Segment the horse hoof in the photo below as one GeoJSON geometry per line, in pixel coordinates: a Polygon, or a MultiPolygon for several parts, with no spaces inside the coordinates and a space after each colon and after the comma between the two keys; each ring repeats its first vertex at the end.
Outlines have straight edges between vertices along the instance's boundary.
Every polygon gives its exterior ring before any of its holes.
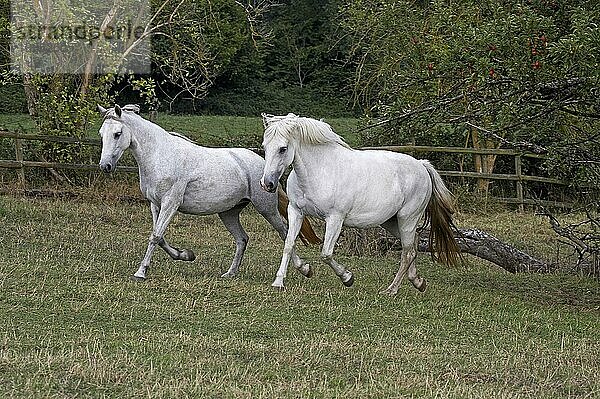
{"type": "Polygon", "coordinates": [[[286,290],[285,286],[278,286],[272,285],[273,289],[277,291],[282,292],[286,290]]]}
{"type": "Polygon", "coordinates": [[[305,275],[306,278],[312,278],[314,276],[314,272],[313,268],[309,265],[308,266],[308,271],[305,275]]]}
{"type": "Polygon", "coordinates": [[[351,287],[353,285],[354,281],[354,277],[352,274],[351,276],[348,280],[344,281],[342,281],[345,287],[351,287]]]}
{"type": "Polygon", "coordinates": [[[228,272],[225,273],[220,276],[223,278],[233,278],[237,275],[236,274],[228,272]]]}
{"type": "Polygon", "coordinates": [[[180,260],[187,261],[194,261],[196,258],[196,256],[192,250],[185,249],[181,251],[180,250],[179,258],[180,260]]]}
{"type": "Polygon", "coordinates": [[[144,277],[142,277],[134,275],[130,277],[130,280],[136,282],[143,282],[147,279],[144,277]]]}
{"type": "Polygon", "coordinates": [[[313,277],[314,273],[313,269],[309,263],[302,265],[299,269],[300,273],[307,278],[309,278],[313,277]]]}
{"type": "Polygon", "coordinates": [[[419,291],[421,292],[425,292],[427,287],[427,284],[425,279],[423,279],[421,284],[418,288],[419,291]]]}

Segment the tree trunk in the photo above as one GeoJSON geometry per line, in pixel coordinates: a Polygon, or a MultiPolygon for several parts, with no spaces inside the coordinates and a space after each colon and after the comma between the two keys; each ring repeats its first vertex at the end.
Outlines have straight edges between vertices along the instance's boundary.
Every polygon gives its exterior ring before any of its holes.
{"type": "MultiPolygon", "coordinates": [[[[475,229],[458,229],[454,231],[457,243],[462,252],[468,254],[475,256],[493,263],[511,273],[530,272],[536,272],[540,273],[552,271],[553,267],[545,262],[534,257],[508,244],[485,232],[475,229]]],[[[428,240],[429,234],[429,229],[425,228],[419,231],[419,237],[418,250],[421,252],[430,252],[428,240]]],[[[390,249],[401,249],[400,240],[393,237],[387,237],[387,243],[390,249]]]]}
{"type": "Polygon", "coordinates": [[[38,93],[37,89],[35,85],[32,81],[32,75],[29,73],[24,73],[23,78],[24,90],[26,98],[28,111],[30,117],[35,118],[37,115],[38,93]]]}
{"type": "MultiPolygon", "coordinates": [[[[486,157],[482,155],[478,154],[474,154],[474,165],[476,173],[485,173],[485,169],[486,157]]],[[[487,194],[489,186],[489,180],[487,179],[477,178],[477,190],[481,193],[487,194]]],[[[471,129],[471,133],[472,143],[474,149],[481,149],[481,141],[477,129],[471,129]]]]}
{"type": "MultiPolygon", "coordinates": [[[[492,154],[474,154],[474,163],[475,169],[478,173],[491,174],[494,170],[496,159],[496,155],[492,154]]],[[[471,128],[471,136],[473,148],[478,149],[494,149],[498,148],[497,143],[490,139],[480,137],[479,133],[477,129],[471,128]]],[[[490,180],[479,178],[477,181],[477,190],[481,193],[487,195],[489,190],[490,180]]]]}

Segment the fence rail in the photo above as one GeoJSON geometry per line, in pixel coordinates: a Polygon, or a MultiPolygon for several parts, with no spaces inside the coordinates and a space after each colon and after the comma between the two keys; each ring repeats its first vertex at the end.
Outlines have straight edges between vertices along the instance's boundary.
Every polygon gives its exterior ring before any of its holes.
{"type": "MultiPolygon", "coordinates": [[[[528,175],[522,173],[522,158],[529,158],[544,159],[545,155],[524,152],[508,149],[483,149],[452,147],[415,146],[381,146],[379,147],[365,147],[361,149],[376,150],[384,150],[408,153],[432,153],[483,155],[509,156],[514,158],[514,174],[485,173],[465,171],[447,170],[439,170],[440,175],[447,177],[459,177],[471,179],[477,179],[515,181],[515,198],[495,198],[496,200],[507,203],[516,204],[522,209],[523,205],[532,204],[541,204],[549,206],[566,207],[572,207],[570,203],[525,198],[524,182],[537,182],[547,184],[567,186],[568,182],[563,180],[547,177],[528,175]]],[[[14,139],[15,159],[7,160],[0,160],[0,168],[15,169],[20,183],[24,188],[26,183],[25,174],[26,168],[64,169],[88,171],[98,170],[98,165],[36,161],[24,160],[22,142],[27,141],[37,141],[95,146],[101,146],[101,139],[87,138],[80,139],[67,137],[27,134],[7,131],[0,131],[0,138],[14,139]]],[[[118,166],[117,171],[128,173],[137,173],[138,168],[130,166],[118,166]]],[[[260,154],[261,149],[251,149],[260,154]]]]}

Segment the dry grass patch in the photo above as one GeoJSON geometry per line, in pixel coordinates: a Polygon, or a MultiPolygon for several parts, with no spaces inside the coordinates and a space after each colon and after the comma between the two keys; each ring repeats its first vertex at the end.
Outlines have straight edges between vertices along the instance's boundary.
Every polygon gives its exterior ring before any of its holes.
{"type": "MultiPolygon", "coordinates": [[[[396,254],[354,256],[340,248],[338,257],[354,271],[357,279],[354,288],[344,288],[330,270],[318,262],[317,248],[301,248],[301,253],[315,264],[317,275],[309,280],[290,270],[286,292],[274,292],[269,285],[280,260],[281,244],[274,231],[250,209],[242,215],[251,239],[240,277],[227,281],[217,277],[230,265],[234,244],[216,217],[177,216],[167,234],[174,245],[193,248],[199,258],[193,263],[176,262],[157,250],[147,282],[140,284],[129,281],[145,250],[152,218],[143,203],[24,198],[0,196],[0,373],[0,397],[144,397],[157,398],[208,397],[255,398],[285,397],[432,397],[539,398],[592,397],[600,395],[599,288],[597,280],[575,276],[549,275],[511,275],[474,261],[461,268],[448,269],[432,264],[426,256],[420,256],[420,270],[430,283],[427,293],[421,294],[405,283],[395,299],[378,294],[396,272],[396,254]]],[[[518,241],[521,233],[507,229],[497,233],[518,241]]],[[[515,224],[509,214],[498,218],[497,226],[515,224]]],[[[533,219],[521,219],[524,225],[533,219]]]]}

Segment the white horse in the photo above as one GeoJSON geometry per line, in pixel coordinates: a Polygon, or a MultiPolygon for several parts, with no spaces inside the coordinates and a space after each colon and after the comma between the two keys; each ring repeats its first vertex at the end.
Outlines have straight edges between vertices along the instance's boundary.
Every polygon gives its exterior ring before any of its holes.
{"type": "Polygon", "coordinates": [[[424,292],[427,282],[416,273],[416,262],[417,226],[423,214],[431,224],[430,248],[437,253],[437,259],[446,264],[454,264],[458,261],[459,251],[452,232],[453,197],[442,181],[440,176],[428,161],[416,159],[408,155],[386,151],[362,151],[352,149],[324,122],[291,114],[284,116],[262,115],[265,127],[263,144],[266,162],[261,184],[266,191],[274,192],[285,169],[291,164],[294,168],[287,180],[289,229],[280,266],[272,286],[283,288],[288,265],[303,218],[308,215],[325,219],[326,227],[321,256],[346,286],[352,286],[354,279],[352,273],[332,258],[333,250],[343,225],[361,228],[380,226],[401,239],[402,251],[399,270],[392,282],[384,292],[391,295],[396,295],[403,277],[408,271],[408,278],[417,289],[424,292]]]}
{"type": "MultiPolygon", "coordinates": [[[[140,190],[149,202],[153,220],[153,229],[145,255],[133,278],[140,280],[145,279],[153,251],[158,244],[175,260],[193,261],[196,257],[191,250],[174,248],[164,238],[166,228],[176,212],[203,215],[217,214],[235,240],[236,250],[230,269],[222,277],[231,277],[237,275],[249,238],[240,223],[239,216],[242,209],[252,202],[257,211],[272,225],[282,238],[286,237],[287,229],[278,212],[278,199],[284,203],[288,200],[282,190],[279,195],[265,192],[258,185],[265,161],[258,155],[248,149],[210,148],[198,146],[182,135],[167,132],[159,126],[138,116],[139,108],[133,105],[128,105],[122,108],[117,105],[112,110],[97,106],[104,118],[100,131],[102,139],[102,148],[100,168],[107,173],[115,170],[117,163],[126,149],[130,148],[139,166],[140,190]]],[[[293,253],[292,260],[301,273],[308,277],[312,274],[310,266],[293,253]]],[[[308,241],[320,242],[308,223],[302,231],[308,241]]]]}

